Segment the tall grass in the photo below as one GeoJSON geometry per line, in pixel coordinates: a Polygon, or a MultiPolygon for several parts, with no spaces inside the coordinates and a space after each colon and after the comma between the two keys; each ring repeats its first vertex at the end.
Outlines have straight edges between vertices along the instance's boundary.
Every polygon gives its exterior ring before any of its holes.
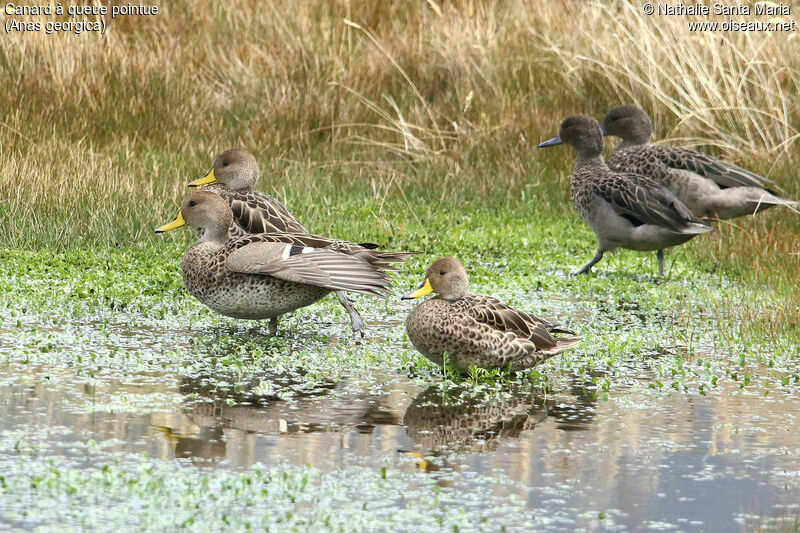
{"type": "MultiPolygon", "coordinates": [[[[619,101],[634,102],[652,111],[660,130],[672,137],[681,136],[694,143],[715,146],[729,155],[769,153],[771,157],[789,157],[796,152],[800,114],[795,96],[800,88],[800,41],[795,33],[718,32],[690,32],[687,23],[691,20],[728,20],[728,16],[707,17],[645,16],[639,3],[626,2],[590,3],[578,18],[576,31],[573,35],[539,36],[557,56],[564,70],[566,83],[587,85],[589,91],[612,93],[619,101]]],[[[752,20],[745,17],[733,17],[745,21],[752,20]]]]}
{"type": "MultiPolygon", "coordinates": [[[[623,102],[636,102],[651,111],[657,137],[703,147],[773,178],[797,198],[800,42],[796,34],[736,33],[688,33],[685,17],[644,17],[639,1],[432,1],[379,2],[355,0],[193,2],[178,0],[162,5],[159,16],[109,20],[108,33],[74,35],[14,34],[0,39],[0,73],[5,81],[0,101],[0,240],[8,246],[51,247],[147,240],[153,226],[172,216],[188,181],[204,174],[217,152],[237,144],[251,149],[262,164],[261,188],[282,197],[309,226],[324,232],[337,216],[364,205],[370,222],[388,228],[398,222],[421,234],[428,218],[476,201],[524,213],[544,209],[572,217],[567,191],[572,155],[568,149],[537,153],[535,143],[555,133],[563,116],[581,111],[598,115],[623,102]]],[[[777,286],[792,286],[800,271],[797,218],[775,210],[720,231],[722,238],[696,253],[777,286]]]]}

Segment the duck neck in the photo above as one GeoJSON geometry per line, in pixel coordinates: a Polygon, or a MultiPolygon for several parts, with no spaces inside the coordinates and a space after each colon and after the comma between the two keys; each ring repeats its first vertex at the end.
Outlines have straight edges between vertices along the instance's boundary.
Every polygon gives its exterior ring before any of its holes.
{"type": "Polygon", "coordinates": [[[571,179],[573,186],[578,183],[596,178],[597,176],[608,172],[608,168],[602,157],[601,152],[587,152],[579,153],[571,179]]]}
{"type": "Polygon", "coordinates": [[[466,295],[467,291],[465,290],[457,290],[446,295],[439,295],[441,299],[448,301],[454,301],[458,300],[462,298],[466,295]]]}
{"type": "Polygon", "coordinates": [[[201,238],[196,242],[205,244],[214,248],[220,248],[226,244],[228,233],[228,227],[220,225],[216,225],[209,228],[203,228],[203,232],[201,238]]]}
{"type": "Polygon", "coordinates": [[[633,124],[625,133],[619,146],[622,147],[627,147],[647,144],[651,136],[652,130],[649,120],[645,121],[640,121],[633,124]]]}
{"type": "Polygon", "coordinates": [[[647,144],[649,141],[649,134],[645,136],[639,136],[633,137],[623,138],[622,142],[618,145],[617,149],[620,149],[647,144]]]}
{"type": "Polygon", "coordinates": [[[593,150],[591,151],[579,152],[576,162],[576,169],[583,168],[599,168],[603,169],[608,168],[602,158],[602,152],[597,152],[593,150]]]}

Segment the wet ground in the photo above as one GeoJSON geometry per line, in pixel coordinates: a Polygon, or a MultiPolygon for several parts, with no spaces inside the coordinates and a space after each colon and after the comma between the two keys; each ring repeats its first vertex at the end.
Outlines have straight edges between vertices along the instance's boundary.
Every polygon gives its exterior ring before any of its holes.
{"type": "MultiPolygon", "coordinates": [[[[120,495],[79,500],[85,514],[74,514],[72,495],[103,493],[101,488],[81,485],[111,465],[129,476],[155,476],[153,488],[181,475],[207,481],[238,472],[310,472],[318,488],[341,476],[340,493],[361,482],[368,484],[331,508],[361,512],[360,496],[372,492],[378,507],[390,515],[414,509],[415,490],[442,496],[446,508],[433,524],[448,527],[461,519],[459,529],[620,530],[662,529],[680,531],[797,530],[800,513],[800,417],[795,357],[738,357],[739,346],[720,346],[713,315],[695,318],[691,337],[666,333],[683,319],[639,305],[586,298],[551,302],[588,335],[584,350],[547,363],[536,372],[509,380],[449,382],[415,356],[405,340],[401,326],[406,307],[391,303],[387,334],[358,342],[337,322],[319,324],[315,309],[290,319],[280,339],[268,339],[264,331],[228,321],[211,328],[196,328],[193,319],[160,321],[95,317],[92,321],[53,318],[44,327],[42,314],[23,314],[3,320],[0,337],[0,527],[57,529],[92,526],[93,512],[101,525],[106,507],[120,495]],[[397,484],[393,489],[379,485],[375,479],[397,484]],[[313,326],[321,333],[302,334],[313,326]]],[[[312,491],[304,507],[292,500],[291,515],[295,518],[327,501],[303,484],[302,491],[312,491]]],[[[280,505],[262,497],[259,510],[276,513],[280,505]]],[[[357,528],[381,528],[362,521],[357,528]]]]}

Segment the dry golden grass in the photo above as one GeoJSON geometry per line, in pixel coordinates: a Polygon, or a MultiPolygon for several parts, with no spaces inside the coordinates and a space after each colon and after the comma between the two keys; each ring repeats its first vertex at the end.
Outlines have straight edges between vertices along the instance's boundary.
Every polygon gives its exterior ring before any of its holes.
{"type": "MultiPolygon", "coordinates": [[[[172,215],[187,182],[205,172],[216,152],[235,144],[250,148],[262,162],[262,187],[287,199],[296,211],[318,227],[348,193],[375,203],[373,216],[390,219],[414,203],[481,201],[516,209],[542,208],[568,212],[567,182],[572,156],[568,149],[537,154],[535,143],[555,133],[563,116],[581,111],[599,116],[621,102],[636,102],[652,112],[657,136],[703,147],[774,178],[796,198],[800,189],[797,178],[800,75],[800,40],[795,33],[688,33],[684,17],[642,16],[639,1],[430,1],[314,0],[298,3],[273,1],[193,2],[179,0],[162,5],[159,16],[111,20],[106,34],[61,35],[21,34],[0,38],[0,68],[5,84],[0,96],[0,241],[11,246],[62,246],[79,241],[97,243],[145,238],[155,224],[172,215]]],[[[720,239],[698,253],[775,286],[793,287],[800,271],[797,217],[769,213],[722,229],[720,239]]]]}
{"type": "Polygon", "coordinates": [[[796,97],[800,86],[800,40],[796,33],[713,32],[689,32],[687,20],[726,20],[732,17],[687,17],[645,16],[638,2],[598,2],[588,4],[578,16],[577,32],[565,35],[541,34],[541,38],[559,58],[568,84],[586,84],[590,97],[593,91],[615,96],[618,101],[635,102],[652,112],[658,131],[673,138],[680,137],[693,143],[716,147],[729,156],[769,154],[770,159],[790,156],[796,150],[799,125],[796,97]]]}

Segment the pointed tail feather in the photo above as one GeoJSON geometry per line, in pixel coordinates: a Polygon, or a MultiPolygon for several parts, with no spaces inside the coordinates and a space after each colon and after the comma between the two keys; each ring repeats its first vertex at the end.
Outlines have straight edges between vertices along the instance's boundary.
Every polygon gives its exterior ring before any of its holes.
{"type": "Polygon", "coordinates": [[[756,201],[753,202],[757,208],[758,204],[778,205],[783,205],[789,207],[794,207],[800,205],[800,202],[786,199],[776,196],[764,194],[763,196],[756,201]]]}
{"type": "Polygon", "coordinates": [[[700,222],[688,222],[685,227],[680,230],[680,233],[685,234],[701,234],[711,232],[715,230],[711,225],[700,222]]]}
{"type": "Polygon", "coordinates": [[[556,337],[557,343],[555,347],[541,351],[542,353],[550,357],[561,353],[578,345],[584,338],[580,336],[573,336],[569,337],[556,337]]]}
{"type": "Polygon", "coordinates": [[[380,271],[396,271],[400,269],[392,265],[396,263],[402,263],[417,252],[391,252],[372,250],[365,250],[354,254],[374,266],[380,271]]]}

